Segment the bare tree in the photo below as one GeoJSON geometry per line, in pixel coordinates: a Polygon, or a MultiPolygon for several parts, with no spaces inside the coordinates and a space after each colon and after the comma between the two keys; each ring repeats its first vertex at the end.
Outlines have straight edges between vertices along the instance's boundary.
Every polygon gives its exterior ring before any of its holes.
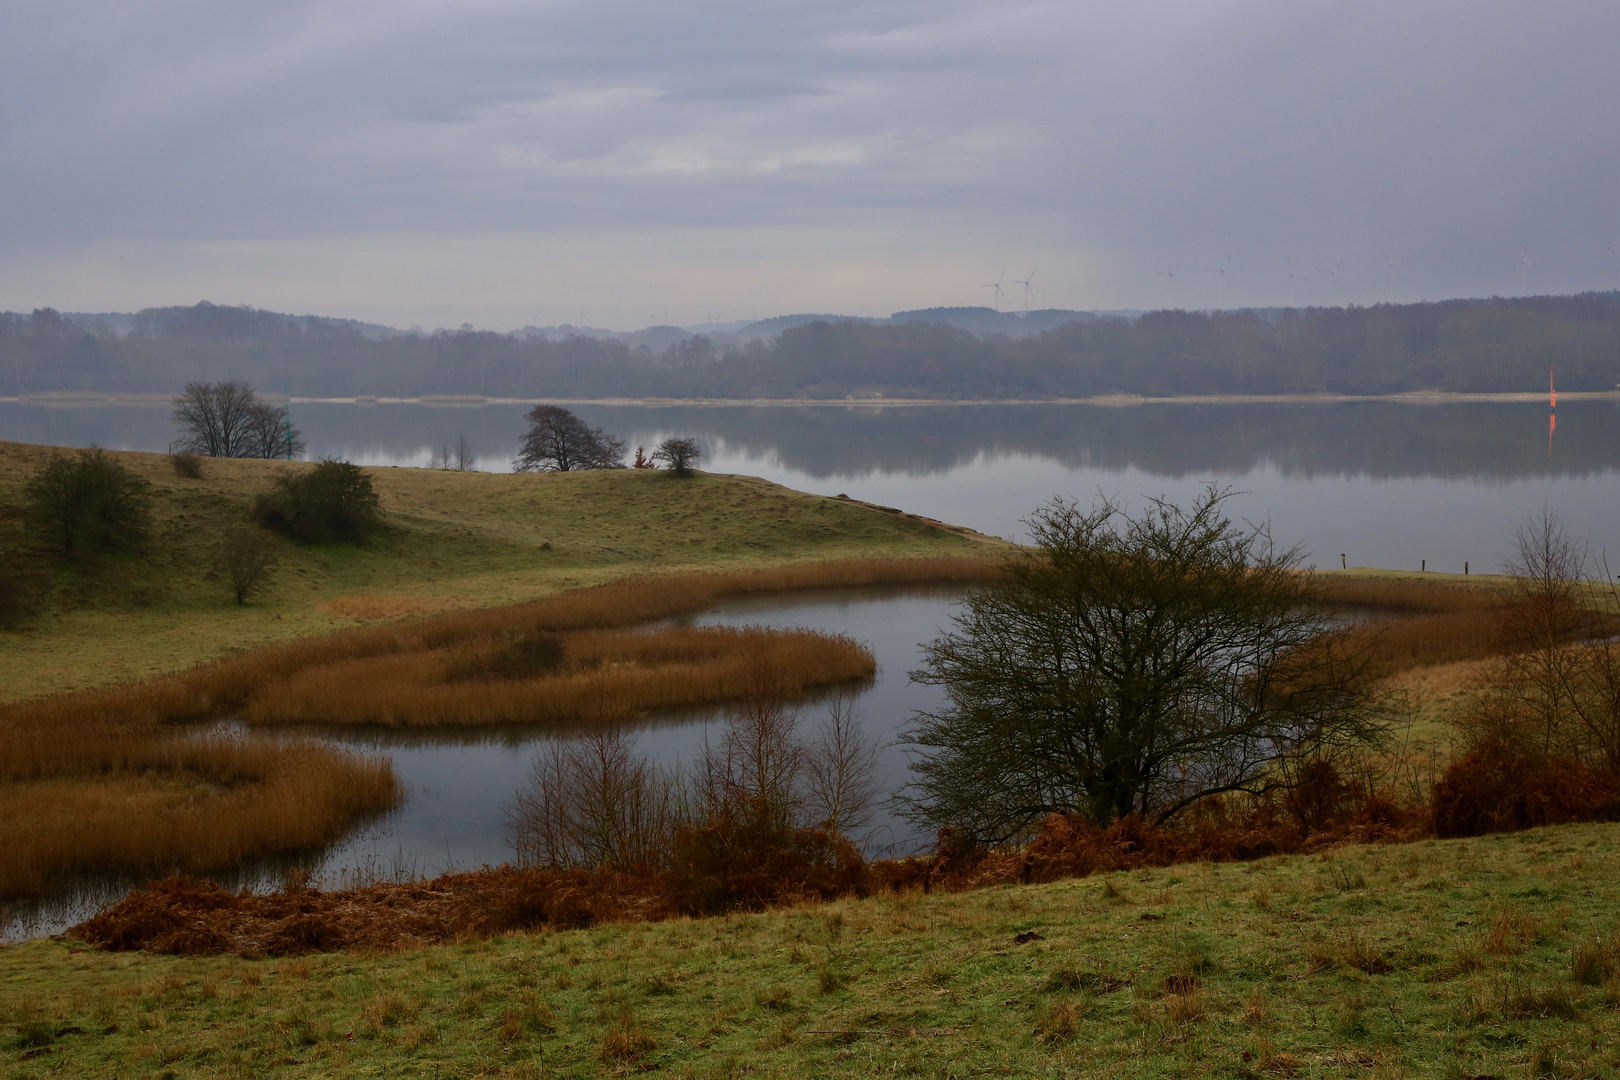
{"type": "Polygon", "coordinates": [[[251,439],[249,444],[252,453],[240,455],[270,459],[292,460],[301,456],[306,447],[296,428],[292,427],[287,410],[262,401],[255,403],[250,412],[251,439]]]}
{"type": "Polygon", "coordinates": [[[664,462],[677,476],[684,477],[692,475],[694,463],[701,457],[701,449],[696,441],[690,438],[667,438],[659,444],[652,456],[653,460],[664,462]]]}
{"type": "Polygon", "coordinates": [[[519,454],[513,463],[514,471],[569,471],[614,468],[621,468],[626,443],[597,428],[592,428],[569,410],[557,406],[539,405],[525,415],[530,425],[524,435],[519,454]]]}
{"type": "Polygon", "coordinates": [[[173,420],[181,429],[181,438],[170,448],[212,457],[249,458],[292,458],[303,452],[304,445],[297,430],[291,426],[286,409],[260,401],[252,387],[242,383],[229,381],[216,383],[190,382],[174,400],[173,420]]]}
{"type": "Polygon", "coordinates": [[[853,697],[838,693],[829,702],[826,714],[804,755],[805,799],[806,809],[819,826],[829,832],[849,836],[870,823],[879,792],[876,777],[878,742],[863,730],[853,697]]]}
{"type": "Polygon", "coordinates": [[[662,867],[675,827],[682,821],[683,804],[680,781],[634,753],[631,740],[621,728],[601,725],[583,737],[554,740],[531,764],[528,787],[519,792],[510,817],[515,848],[524,863],[562,868],[611,867],[628,872],[647,872],[662,867]]]}
{"type": "Polygon", "coordinates": [[[1588,555],[1584,545],[1574,538],[1562,518],[1544,506],[1540,514],[1525,521],[1515,531],[1514,551],[1503,567],[1513,579],[1512,595],[1501,613],[1500,628],[1505,648],[1490,681],[1494,703],[1484,714],[1509,719],[1543,756],[1557,752],[1568,733],[1565,721],[1583,660],[1583,650],[1570,647],[1573,641],[1591,636],[1592,611],[1586,603],[1584,576],[1588,555]]]}
{"type": "Polygon", "coordinates": [[[429,461],[432,468],[449,471],[476,471],[476,458],[464,434],[460,434],[455,445],[442,447],[438,455],[429,461]]]}
{"type": "Polygon", "coordinates": [[[261,531],[246,527],[237,527],[227,532],[216,549],[216,563],[227,579],[237,605],[243,605],[252,594],[267,584],[275,561],[273,548],[269,540],[261,531]]]}

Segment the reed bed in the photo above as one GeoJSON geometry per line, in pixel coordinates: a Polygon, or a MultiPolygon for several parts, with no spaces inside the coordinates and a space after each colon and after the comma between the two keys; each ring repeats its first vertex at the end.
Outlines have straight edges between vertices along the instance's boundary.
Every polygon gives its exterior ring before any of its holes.
{"type": "Polygon", "coordinates": [[[1503,643],[1499,620],[1494,608],[1425,614],[1359,625],[1349,632],[1350,639],[1363,651],[1369,677],[1383,678],[1416,668],[1485,658],[1502,652],[1503,643]]]}
{"type": "Polygon", "coordinates": [[[172,736],[122,746],[121,767],[109,773],[92,772],[0,786],[0,820],[6,821],[5,856],[0,862],[0,899],[36,895],[76,875],[95,873],[142,875],[195,872],[226,866],[256,855],[323,844],[357,818],[388,808],[396,799],[397,785],[387,759],[366,758],[309,742],[236,737],[172,736]]]}
{"type": "Polygon", "coordinates": [[[794,697],[815,686],[872,677],[876,665],[870,649],[847,636],[745,627],[672,627],[649,632],[589,631],[563,636],[567,658],[557,671],[530,678],[450,679],[458,658],[437,650],[352,660],[310,669],[267,687],[248,701],[241,715],[249,724],[329,723],[405,726],[598,723],[623,721],[650,711],[699,705],[760,695],[794,697]]]}
{"type": "Polygon", "coordinates": [[[1319,601],[1324,604],[1443,613],[1489,612],[1499,608],[1505,599],[1505,591],[1498,587],[1443,581],[1424,581],[1405,579],[1348,578],[1314,575],[1312,583],[1319,601]]]}
{"type": "MultiPolygon", "coordinates": [[[[347,695],[354,710],[342,716],[313,707],[317,683],[344,690],[344,680],[369,669],[373,692],[387,694],[386,672],[408,672],[418,689],[392,693],[394,714],[414,719],[370,722],[488,723],[590,712],[627,712],[733,698],[752,669],[794,655],[804,665],[787,678],[790,689],[871,675],[871,658],[847,641],[780,635],[774,645],[717,647],[689,674],[668,661],[681,636],[596,638],[586,632],[611,630],[706,607],[722,596],[817,587],[984,582],[1000,574],[990,560],[945,557],[824,562],[742,572],[640,577],[515,605],[427,617],[280,644],[111,689],[73,693],[0,706],[0,822],[7,823],[0,851],[0,897],[34,894],[80,874],[197,871],[227,866],[248,857],[330,842],[358,818],[388,808],[399,796],[389,763],[314,745],[255,737],[222,741],[187,739],[175,727],[247,709],[260,722],[272,715],[354,721],[365,713],[364,692],[347,695]],[[548,675],[545,689],[515,679],[445,680],[453,658],[492,649],[512,635],[568,634],[580,669],[548,675]],[[632,646],[643,648],[640,661],[609,655],[632,646]]],[[[357,614],[384,614],[358,597],[349,607],[357,614]]]]}

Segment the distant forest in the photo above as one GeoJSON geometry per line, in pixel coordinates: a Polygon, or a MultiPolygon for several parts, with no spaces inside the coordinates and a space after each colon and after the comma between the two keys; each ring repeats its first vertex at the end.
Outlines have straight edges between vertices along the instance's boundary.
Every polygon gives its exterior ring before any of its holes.
{"type": "Polygon", "coordinates": [[[388,396],[475,395],[525,398],[694,397],[826,399],[896,398],[979,399],[1304,393],[1379,394],[1421,390],[1497,392],[1542,390],[1554,366],[1560,390],[1613,390],[1620,386],[1620,292],[1562,297],[1446,301],[1406,305],[1210,312],[1158,311],[1131,317],[1090,317],[1022,336],[974,331],[942,322],[819,319],[751,340],[687,334],[660,351],[614,339],[570,335],[558,340],[471,330],[403,333],[356,322],[211,305],[150,310],[118,320],[55,313],[0,314],[0,395],[73,390],[174,393],[188,381],[245,380],[263,389],[307,396],[388,396]]]}

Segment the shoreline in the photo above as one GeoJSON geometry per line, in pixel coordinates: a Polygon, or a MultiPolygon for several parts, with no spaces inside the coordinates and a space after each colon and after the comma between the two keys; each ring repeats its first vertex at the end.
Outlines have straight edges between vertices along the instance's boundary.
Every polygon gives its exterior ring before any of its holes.
{"type": "MultiPolygon", "coordinates": [[[[477,395],[368,396],[338,397],[303,396],[289,399],[293,404],[418,405],[433,407],[478,407],[494,405],[585,405],[626,407],[753,408],[905,408],[1015,406],[1068,406],[1123,407],[1172,404],[1179,405],[1277,404],[1316,405],[1376,402],[1418,405],[1478,403],[1536,403],[1548,400],[1546,392],[1482,392],[1410,391],[1383,395],[1318,394],[1182,395],[1155,397],[1123,394],[1076,398],[951,399],[925,398],[673,398],[645,397],[585,398],[549,397],[492,397],[477,395]]],[[[174,395],[166,393],[111,393],[64,391],[0,396],[0,404],[18,404],[45,407],[170,405],[174,395]]],[[[1565,391],[1566,401],[1620,401],[1620,390],[1610,391],[1565,391]]]]}

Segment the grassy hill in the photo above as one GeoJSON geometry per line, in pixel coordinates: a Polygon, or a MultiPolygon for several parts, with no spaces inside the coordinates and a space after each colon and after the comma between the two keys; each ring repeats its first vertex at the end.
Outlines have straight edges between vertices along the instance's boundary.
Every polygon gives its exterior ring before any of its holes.
{"type": "Polygon", "coordinates": [[[270,642],[340,629],[358,622],[512,602],[634,574],[731,569],[829,559],[984,552],[987,539],[966,530],[848,500],[807,495],[753,477],[701,474],[686,482],[661,472],[633,471],[517,475],[392,468],[368,469],[381,499],[387,528],[364,547],[334,544],[306,547],[278,542],[279,566],[270,587],[243,608],[234,603],[212,557],[223,530],[246,519],[249,503],[281,468],[309,468],[305,463],[207,459],[201,480],[179,478],[164,455],[124,452],[111,455],[151,483],[155,501],[153,541],[140,555],[91,557],[65,563],[30,543],[19,516],[23,484],[55,452],[52,448],[0,442],[0,549],[21,560],[45,587],[46,603],[19,631],[0,632],[0,701],[88,688],[177,669],[270,642]]]}
{"type": "Polygon", "coordinates": [[[58,940],[0,949],[0,1058],[8,1076],[593,1076],[661,1069],[677,1076],[1291,1076],[1611,1077],[1620,1063],[1620,954],[1612,943],[1620,911],[1620,825],[1587,825],[1468,840],[1347,848],[1245,864],[1199,864],[952,895],[910,893],[721,918],[546,932],[391,954],[256,960],[106,954],[58,940]]]}

